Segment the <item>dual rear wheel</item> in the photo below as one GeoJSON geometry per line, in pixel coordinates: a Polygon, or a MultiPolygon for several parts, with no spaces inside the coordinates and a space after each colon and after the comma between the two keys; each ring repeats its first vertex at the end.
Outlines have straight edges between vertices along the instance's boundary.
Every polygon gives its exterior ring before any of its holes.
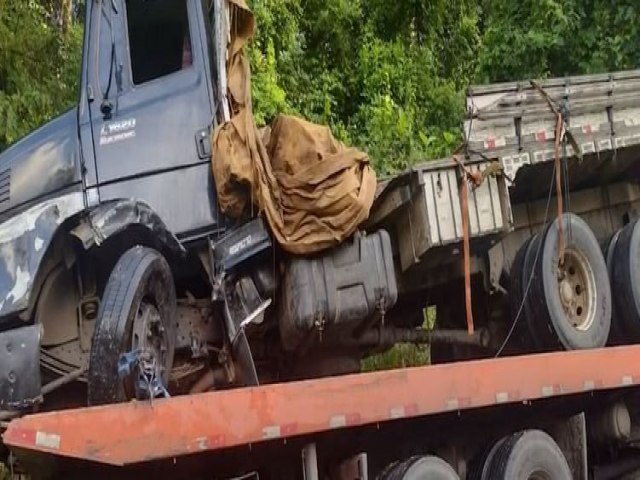
{"type": "Polygon", "coordinates": [[[608,339],[612,315],[612,297],[607,266],[598,241],[588,225],[578,216],[565,213],[562,217],[565,249],[563,262],[560,257],[560,232],[558,220],[552,222],[542,231],[530,239],[522,246],[515,259],[511,274],[511,302],[512,316],[526,332],[524,336],[530,339],[536,349],[549,350],[560,348],[568,350],[604,347],[608,339]]]}
{"type": "MultiPolygon", "coordinates": [[[[551,436],[541,430],[525,430],[502,438],[476,459],[467,476],[468,480],[572,480],[572,473],[563,453],[551,436]]],[[[378,480],[460,480],[459,476],[450,465],[441,459],[433,456],[415,457],[392,464],[378,476],[378,480]]]]}
{"type": "Polygon", "coordinates": [[[607,265],[611,281],[611,287],[615,294],[612,305],[614,321],[612,325],[611,342],[615,344],[636,343],[640,342],[640,218],[628,224],[613,235],[605,250],[607,265]]]}
{"type": "Polygon", "coordinates": [[[460,480],[460,478],[451,466],[443,460],[434,456],[416,456],[392,464],[388,467],[378,476],[378,480],[460,480]]]}
{"type": "Polygon", "coordinates": [[[525,430],[505,437],[494,444],[482,455],[478,459],[467,478],[471,480],[572,480],[572,474],[564,455],[552,437],[540,430],[525,430]]]}

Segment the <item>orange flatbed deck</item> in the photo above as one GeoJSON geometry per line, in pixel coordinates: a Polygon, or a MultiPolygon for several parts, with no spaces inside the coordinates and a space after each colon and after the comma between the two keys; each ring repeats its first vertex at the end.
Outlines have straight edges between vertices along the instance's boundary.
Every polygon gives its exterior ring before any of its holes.
{"type": "Polygon", "coordinates": [[[601,390],[632,387],[640,384],[640,345],[587,351],[562,352],[466,362],[354,375],[201,394],[147,402],[139,402],[30,415],[11,422],[3,437],[4,443],[10,447],[115,465],[124,465],[221,449],[363,425],[378,424],[404,418],[415,417],[601,390]]]}

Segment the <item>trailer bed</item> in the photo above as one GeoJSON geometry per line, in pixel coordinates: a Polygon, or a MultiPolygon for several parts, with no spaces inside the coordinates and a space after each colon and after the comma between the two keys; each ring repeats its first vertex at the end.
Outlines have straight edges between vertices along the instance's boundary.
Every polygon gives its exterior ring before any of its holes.
{"type": "Polygon", "coordinates": [[[148,402],[141,402],[29,415],[11,422],[3,436],[4,443],[11,448],[120,466],[272,441],[365,425],[374,425],[410,418],[475,409],[511,403],[527,403],[542,399],[611,389],[628,388],[640,384],[640,345],[587,351],[562,352],[492,359],[354,375],[201,394],[148,402]]]}

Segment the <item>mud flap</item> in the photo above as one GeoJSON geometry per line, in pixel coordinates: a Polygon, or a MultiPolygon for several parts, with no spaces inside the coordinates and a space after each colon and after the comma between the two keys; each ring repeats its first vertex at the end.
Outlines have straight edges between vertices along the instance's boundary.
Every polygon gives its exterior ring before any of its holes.
{"type": "Polygon", "coordinates": [[[0,410],[14,410],[27,409],[41,402],[41,380],[39,364],[39,355],[41,330],[39,324],[5,331],[0,333],[0,410]]]}

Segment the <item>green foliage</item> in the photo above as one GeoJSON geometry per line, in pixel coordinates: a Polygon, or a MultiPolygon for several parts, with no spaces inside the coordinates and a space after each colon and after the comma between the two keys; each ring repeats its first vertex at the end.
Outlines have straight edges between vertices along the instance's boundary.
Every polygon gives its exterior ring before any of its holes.
{"type": "MultiPolygon", "coordinates": [[[[418,162],[448,154],[459,143],[464,91],[469,84],[636,68],[640,65],[640,4],[633,0],[395,0],[251,0],[259,28],[249,52],[253,70],[254,105],[258,124],[268,124],[278,113],[296,113],[313,121],[330,125],[338,138],[367,150],[380,173],[392,173],[418,162]]],[[[81,26],[70,10],[71,0],[0,0],[0,150],[76,101],[82,35],[81,26]]]]}
{"type": "Polygon", "coordinates": [[[55,25],[54,12],[35,0],[21,1],[0,0],[0,150],[74,103],[77,95],[82,38],[82,28],[75,23],[64,29],[55,25]]]}
{"type": "Polygon", "coordinates": [[[253,0],[252,5],[257,16],[258,32],[251,55],[254,72],[254,95],[258,121],[267,123],[279,112],[294,112],[315,121],[329,124],[339,138],[367,150],[380,173],[393,173],[419,161],[446,155],[459,144],[464,91],[469,84],[627,69],[640,67],[640,6],[636,0],[475,0],[308,0],[253,0]]]}
{"type": "MultiPolygon", "coordinates": [[[[399,344],[385,352],[365,358],[361,363],[361,369],[365,372],[376,371],[395,368],[417,367],[426,365],[430,363],[430,350],[428,345],[422,345],[399,344]]],[[[430,330],[435,329],[436,317],[436,308],[432,306],[424,310],[424,321],[422,328],[430,330]]]]}
{"type": "Polygon", "coordinates": [[[429,364],[429,350],[428,346],[417,346],[404,344],[400,344],[395,346],[391,349],[384,353],[366,358],[362,362],[362,372],[368,372],[384,370],[395,368],[405,368],[423,366],[429,364]]]}
{"type": "Polygon", "coordinates": [[[484,0],[483,47],[480,52],[478,80],[485,82],[600,72],[640,67],[640,51],[637,47],[640,36],[640,4],[634,0],[525,0],[516,3],[505,0],[484,0]]]}
{"type": "Polygon", "coordinates": [[[251,52],[254,80],[254,97],[258,122],[267,122],[280,111],[297,113],[313,121],[329,124],[339,138],[368,150],[379,173],[393,173],[419,161],[443,155],[451,150],[459,140],[459,127],[463,104],[463,89],[475,68],[473,59],[480,40],[476,26],[477,8],[466,0],[429,2],[409,1],[399,2],[391,7],[386,1],[338,0],[254,0],[253,5],[259,30],[251,52]],[[428,22],[437,12],[438,32],[434,31],[428,22]]]}

